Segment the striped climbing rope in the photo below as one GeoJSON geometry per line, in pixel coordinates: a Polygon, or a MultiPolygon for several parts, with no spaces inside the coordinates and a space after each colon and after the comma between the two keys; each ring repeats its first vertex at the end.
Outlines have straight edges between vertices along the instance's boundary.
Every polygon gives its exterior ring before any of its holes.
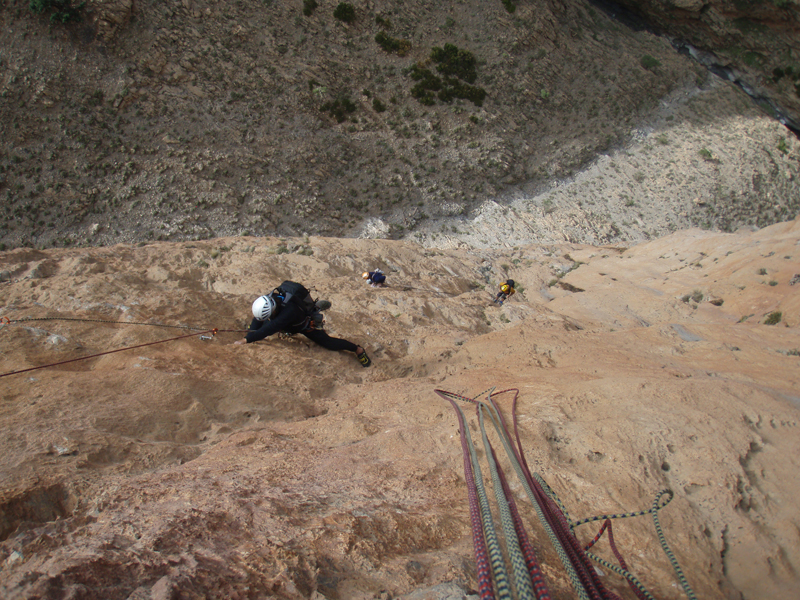
{"type": "Polygon", "coordinates": [[[468,441],[466,421],[463,412],[453,399],[444,396],[452,405],[457,414],[464,465],[465,477],[467,484],[472,530],[473,545],[475,554],[480,598],[482,600],[495,600],[492,580],[491,569],[483,527],[480,504],[477,497],[477,488],[474,477],[472,455],[474,449],[468,441]]]}
{"type": "MultiPolygon", "coordinates": [[[[614,540],[611,519],[652,514],[659,540],[688,598],[697,600],[665,538],[657,513],[674,498],[671,490],[660,491],[650,509],[635,512],[591,517],[573,522],[557,495],[538,474],[531,475],[524,454],[519,435],[516,408],[519,390],[511,389],[495,392],[492,388],[472,398],[438,389],[434,392],[450,402],[456,410],[459,419],[466,473],[468,462],[470,475],[467,484],[476,486],[476,494],[484,498],[475,505],[481,512],[480,516],[473,515],[473,538],[487,536],[492,540],[497,540],[492,519],[483,512],[489,510],[486,504],[480,468],[466,425],[466,419],[456,401],[461,400],[475,404],[498,507],[508,557],[511,563],[514,585],[518,598],[549,598],[549,594],[523,526],[504,474],[486,434],[484,422],[484,413],[489,416],[513,466],[519,477],[579,597],[597,599],[618,599],[617,595],[605,588],[596,571],[588,561],[593,560],[624,577],[639,600],[653,600],[652,596],[630,571],[614,540]],[[493,396],[514,392],[512,405],[513,425],[516,447],[512,442],[504,419],[493,396]],[[600,520],[604,521],[599,533],[583,548],[575,537],[574,528],[580,525],[600,520]],[[617,566],[589,552],[607,530],[610,547],[621,566],[617,566]],[[490,405],[476,399],[486,394],[490,405]]],[[[499,586],[497,578],[498,568],[492,559],[490,564],[500,596],[505,597],[508,584],[507,576],[501,575],[499,586]]],[[[476,544],[476,560],[479,564],[479,577],[484,577],[482,591],[486,586],[488,566],[482,576],[476,544]]],[[[490,595],[481,591],[481,598],[494,598],[490,595]]]]}
{"type": "Polygon", "coordinates": [[[497,463],[495,453],[486,435],[483,412],[484,404],[478,404],[477,409],[482,439],[486,453],[486,457],[489,467],[504,536],[506,543],[506,549],[511,563],[514,580],[514,585],[519,598],[533,598],[533,589],[531,579],[527,569],[509,506],[509,502],[504,492],[500,474],[501,469],[497,463]]]}

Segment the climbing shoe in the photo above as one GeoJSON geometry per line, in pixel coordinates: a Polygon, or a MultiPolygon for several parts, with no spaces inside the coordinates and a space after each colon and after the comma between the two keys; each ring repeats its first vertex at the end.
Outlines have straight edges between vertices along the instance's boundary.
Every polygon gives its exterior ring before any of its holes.
{"type": "Polygon", "coordinates": [[[327,300],[317,300],[315,304],[316,308],[320,311],[324,311],[330,308],[331,306],[331,302],[327,300]]]}
{"type": "Polygon", "coordinates": [[[371,366],[371,361],[367,354],[365,350],[362,350],[362,352],[357,354],[357,358],[364,368],[371,366]]]}

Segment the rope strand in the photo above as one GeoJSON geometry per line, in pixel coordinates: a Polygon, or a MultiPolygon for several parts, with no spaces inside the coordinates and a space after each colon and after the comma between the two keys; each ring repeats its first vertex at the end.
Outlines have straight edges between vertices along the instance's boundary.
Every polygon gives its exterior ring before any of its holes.
{"type": "Polygon", "coordinates": [[[89,359],[105,355],[143,347],[164,343],[207,333],[217,333],[213,328],[199,333],[193,333],[158,341],[146,343],[99,353],[87,356],[67,360],[49,364],[19,370],[0,374],[0,378],[12,375],[19,374],[36,370],[70,363],[89,359]]]}

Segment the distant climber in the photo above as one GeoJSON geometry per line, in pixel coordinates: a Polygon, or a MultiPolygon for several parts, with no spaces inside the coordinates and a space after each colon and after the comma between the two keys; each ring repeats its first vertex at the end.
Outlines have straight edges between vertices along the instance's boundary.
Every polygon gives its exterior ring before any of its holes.
{"type": "Polygon", "coordinates": [[[374,288],[381,287],[387,287],[385,274],[379,269],[374,270],[376,271],[368,272],[364,272],[361,277],[374,288]]]}
{"type": "Polygon", "coordinates": [[[497,294],[493,301],[498,304],[502,306],[504,301],[515,293],[515,283],[513,279],[508,279],[500,286],[500,290],[497,294]]]}
{"type": "Polygon", "coordinates": [[[258,297],[252,304],[253,319],[245,338],[235,341],[237,345],[255,342],[279,332],[290,334],[300,333],[318,345],[333,351],[349,351],[354,353],[363,367],[369,367],[372,363],[364,348],[347,340],[331,337],[324,330],[324,317],[321,312],[330,306],[330,302],[323,300],[314,301],[306,288],[300,284],[290,281],[285,281],[269,294],[258,297]]]}

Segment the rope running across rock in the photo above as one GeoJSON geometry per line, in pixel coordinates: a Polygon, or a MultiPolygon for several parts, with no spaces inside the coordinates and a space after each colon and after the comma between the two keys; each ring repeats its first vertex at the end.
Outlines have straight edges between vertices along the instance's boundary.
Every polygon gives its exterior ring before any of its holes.
{"type": "Polygon", "coordinates": [[[139,325],[189,330],[194,331],[192,333],[175,337],[112,350],[94,354],[37,366],[13,371],[0,374],[0,378],[4,377],[89,359],[124,351],[168,342],[191,337],[200,336],[202,340],[204,334],[209,334],[213,337],[220,332],[239,332],[243,330],[233,329],[224,329],[195,327],[183,325],[173,325],[150,322],[136,322],[64,317],[28,317],[13,320],[5,316],[0,319],[0,327],[15,324],[24,324],[29,322],[46,321],[63,321],[131,325],[139,325]]]}

